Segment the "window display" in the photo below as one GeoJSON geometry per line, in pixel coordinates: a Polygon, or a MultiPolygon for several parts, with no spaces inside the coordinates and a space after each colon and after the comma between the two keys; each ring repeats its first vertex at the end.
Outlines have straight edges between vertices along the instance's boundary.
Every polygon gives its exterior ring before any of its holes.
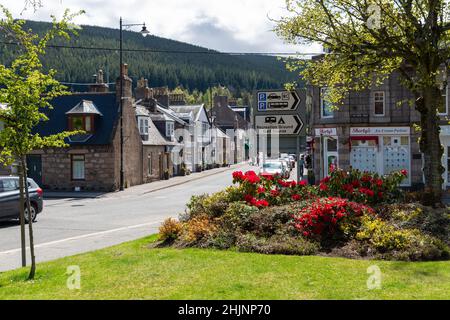
{"type": "Polygon", "coordinates": [[[361,171],[377,172],[377,156],[378,146],[374,140],[359,140],[352,142],[352,147],[350,157],[350,163],[353,169],[357,169],[361,171]]]}

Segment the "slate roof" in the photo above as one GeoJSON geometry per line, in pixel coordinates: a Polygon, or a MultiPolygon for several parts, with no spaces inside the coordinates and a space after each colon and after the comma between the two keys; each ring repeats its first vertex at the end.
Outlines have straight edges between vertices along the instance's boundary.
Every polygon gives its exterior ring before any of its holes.
{"type": "Polygon", "coordinates": [[[188,114],[192,112],[194,120],[195,121],[197,121],[200,115],[201,111],[203,107],[203,104],[199,105],[190,105],[174,106],[170,106],[169,108],[178,114],[188,114]]]}
{"type": "Polygon", "coordinates": [[[80,101],[77,105],[67,112],[66,111],[66,115],[75,114],[96,114],[101,116],[102,114],[97,108],[93,102],[89,100],[84,100],[80,101]]]}
{"type": "Polygon", "coordinates": [[[241,115],[233,110],[228,106],[214,106],[209,112],[210,116],[215,116],[215,124],[223,129],[224,128],[234,128],[235,123],[235,119],[237,116],[238,125],[240,129],[246,129],[249,127],[250,123],[244,119],[241,115]]]}
{"type": "Polygon", "coordinates": [[[70,145],[103,145],[108,144],[112,141],[114,129],[118,116],[118,110],[119,106],[116,102],[116,96],[114,92],[106,93],[79,93],[62,96],[56,98],[51,101],[53,109],[45,109],[43,112],[49,117],[49,121],[43,121],[34,130],[42,136],[47,136],[68,130],[67,123],[67,113],[84,100],[89,100],[94,104],[101,115],[96,116],[95,123],[95,132],[87,140],[83,139],[72,139],[76,141],[65,140],[70,145]]]}
{"type": "Polygon", "coordinates": [[[151,113],[144,107],[140,105],[136,105],[136,115],[139,116],[145,116],[149,117],[149,123],[148,140],[144,140],[142,141],[143,145],[153,145],[162,146],[171,145],[175,145],[176,143],[168,140],[163,136],[161,134],[157,128],[156,127],[152,120],[152,117],[153,113],[151,113]]]}

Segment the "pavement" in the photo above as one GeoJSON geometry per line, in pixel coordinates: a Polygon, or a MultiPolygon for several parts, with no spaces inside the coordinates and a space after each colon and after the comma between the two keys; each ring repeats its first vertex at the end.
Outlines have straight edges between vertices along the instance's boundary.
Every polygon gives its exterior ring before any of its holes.
{"type": "MultiPolygon", "coordinates": [[[[169,217],[177,218],[180,213],[184,212],[186,204],[192,195],[197,195],[216,192],[232,184],[231,172],[236,169],[243,170],[258,170],[246,164],[242,164],[226,168],[214,169],[191,175],[129,188],[124,191],[97,195],[87,198],[74,197],[73,193],[67,194],[65,198],[45,198],[44,203],[45,209],[38,217],[34,226],[36,261],[41,262],[46,261],[99,249],[144,237],[158,232],[158,228],[162,221],[169,217]]],[[[17,221],[10,222],[0,222],[0,272],[21,267],[20,250],[20,228],[17,221]]],[[[27,258],[29,263],[29,254],[27,249],[27,258]]]]}

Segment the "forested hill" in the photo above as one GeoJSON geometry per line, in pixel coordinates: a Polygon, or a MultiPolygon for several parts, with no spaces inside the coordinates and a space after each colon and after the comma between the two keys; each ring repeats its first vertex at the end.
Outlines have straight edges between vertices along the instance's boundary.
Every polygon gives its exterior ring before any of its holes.
{"type": "MultiPolygon", "coordinates": [[[[211,54],[212,50],[176,41],[149,35],[145,38],[138,32],[124,31],[124,49],[143,49],[160,52],[124,52],[124,62],[128,63],[130,76],[136,81],[141,76],[148,78],[151,86],[161,86],[168,85],[171,89],[181,85],[185,88],[191,90],[197,89],[203,92],[209,87],[219,84],[231,88],[248,91],[263,88],[279,88],[285,83],[295,79],[295,75],[286,70],[283,62],[272,56],[241,56],[221,54],[211,54]],[[181,53],[172,53],[174,50],[181,53]]],[[[57,80],[68,82],[92,82],[94,73],[100,68],[104,69],[108,81],[113,83],[118,74],[119,53],[115,50],[110,51],[67,48],[49,48],[44,59],[45,66],[58,70],[57,80]]],[[[52,44],[85,47],[119,48],[119,31],[115,29],[87,26],[82,26],[78,37],[74,36],[70,41],[59,39],[52,44]]],[[[11,59],[15,46],[0,44],[0,55],[1,63],[8,63],[11,59]]],[[[26,26],[39,33],[50,27],[49,23],[42,22],[28,21],[26,26]]]]}

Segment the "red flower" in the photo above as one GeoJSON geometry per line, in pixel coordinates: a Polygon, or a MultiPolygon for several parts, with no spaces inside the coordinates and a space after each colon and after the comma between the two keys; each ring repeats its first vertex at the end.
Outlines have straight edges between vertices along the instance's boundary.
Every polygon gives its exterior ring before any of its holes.
{"type": "Polygon", "coordinates": [[[264,199],[257,201],[256,204],[257,207],[265,207],[269,206],[269,203],[264,199]]]}
{"type": "Polygon", "coordinates": [[[326,184],[322,183],[320,183],[319,188],[321,191],[326,191],[328,190],[328,186],[326,184]]]}
{"type": "Polygon", "coordinates": [[[242,172],[240,171],[236,171],[232,173],[233,179],[233,180],[237,182],[238,181],[242,181],[244,178],[244,176],[242,172]]]}
{"type": "Polygon", "coordinates": [[[307,184],[308,183],[304,180],[302,180],[297,184],[300,186],[306,186],[307,184]]]}
{"type": "Polygon", "coordinates": [[[406,177],[408,175],[408,171],[406,169],[402,169],[400,172],[402,175],[406,177]]]}
{"type": "Polygon", "coordinates": [[[358,188],[361,186],[360,182],[357,180],[353,180],[352,183],[353,187],[358,188]]]}
{"type": "Polygon", "coordinates": [[[291,181],[290,184],[291,189],[292,188],[296,187],[297,184],[296,181],[291,181]]]}
{"type": "Polygon", "coordinates": [[[294,201],[299,201],[301,198],[301,196],[297,194],[295,194],[291,196],[291,199],[294,201]]]}
{"type": "Polygon", "coordinates": [[[277,197],[280,193],[277,189],[272,189],[270,192],[273,197],[277,197]]]}
{"type": "Polygon", "coordinates": [[[380,190],[380,192],[378,192],[378,196],[380,199],[383,198],[383,194],[380,190]]]}
{"type": "Polygon", "coordinates": [[[375,183],[378,187],[382,187],[383,183],[383,180],[381,179],[377,179],[376,178],[375,183]]]}
{"type": "Polygon", "coordinates": [[[254,199],[254,197],[252,195],[248,194],[244,196],[244,200],[249,203],[251,203],[252,199],[254,199]]]}
{"type": "Polygon", "coordinates": [[[259,183],[260,182],[260,178],[258,177],[254,171],[247,171],[244,176],[244,179],[250,183],[253,184],[259,183]]]}
{"type": "Polygon", "coordinates": [[[260,194],[265,192],[266,191],[264,187],[263,186],[259,186],[257,190],[257,193],[260,194]]]}
{"type": "Polygon", "coordinates": [[[274,176],[272,174],[268,173],[262,173],[261,172],[260,177],[267,179],[266,180],[272,181],[274,178],[274,176]]]}
{"type": "Polygon", "coordinates": [[[330,177],[328,176],[324,178],[319,182],[322,183],[328,183],[330,181],[330,177]]]}

